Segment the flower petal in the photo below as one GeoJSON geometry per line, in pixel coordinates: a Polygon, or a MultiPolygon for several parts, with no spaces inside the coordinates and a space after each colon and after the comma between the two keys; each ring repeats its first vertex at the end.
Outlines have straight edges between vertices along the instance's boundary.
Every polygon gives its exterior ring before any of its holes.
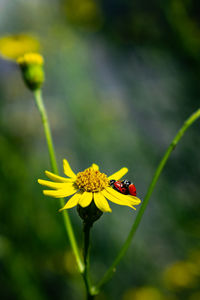
{"type": "Polygon", "coordinates": [[[123,199],[120,199],[114,196],[105,190],[103,190],[102,193],[106,198],[114,203],[119,204],[117,205],[122,205],[131,207],[131,208],[135,209],[132,205],[132,203],[128,201],[124,201],[123,199]]]}
{"type": "Polygon", "coordinates": [[[96,192],[98,193],[94,193],[94,200],[95,204],[98,208],[99,209],[104,212],[112,212],[112,211],[107,201],[104,196],[101,192],[96,192]]]}
{"type": "Polygon", "coordinates": [[[79,205],[83,207],[88,207],[86,206],[90,205],[91,202],[93,198],[93,193],[91,192],[84,192],[81,197],[79,201],[79,205]]]}
{"type": "Polygon", "coordinates": [[[92,168],[95,170],[99,170],[99,166],[98,165],[93,163],[91,167],[92,168]]]}
{"type": "Polygon", "coordinates": [[[141,200],[138,198],[134,196],[129,195],[125,195],[117,191],[110,187],[107,187],[106,190],[108,192],[115,197],[119,199],[124,202],[130,203],[132,205],[137,205],[141,203],[141,200]]]}
{"type": "Polygon", "coordinates": [[[48,171],[45,171],[46,176],[50,179],[56,182],[69,182],[73,180],[68,178],[62,177],[60,176],[48,171]]]}
{"type": "Polygon", "coordinates": [[[128,171],[128,169],[124,167],[124,168],[121,169],[107,178],[110,180],[113,179],[115,180],[118,180],[124,176],[128,171]]]}
{"type": "Polygon", "coordinates": [[[77,192],[77,188],[75,188],[72,186],[70,187],[65,189],[53,190],[44,190],[43,193],[44,195],[53,197],[58,198],[66,197],[70,196],[75,193],[77,192]]]}
{"type": "Polygon", "coordinates": [[[69,209],[77,205],[79,201],[82,194],[81,192],[78,192],[70,198],[67,202],[64,207],[59,210],[60,211],[64,210],[65,209],[69,209]]]}
{"type": "Polygon", "coordinates": [[[38,183],[44,186],[49,187],[55,189],[64,189],[73,186],[73,183],[72,182],[64,183],[59,183],[46,180],[44,180],[38,179],[38,183]]]}
{"type": "Polygon", "coordinates": [[[133,202],[131,203],[134,205],[139,205],[141,202],[141,200],[137,197],[129,195],[127,196],[131,199],[129,200],[133,202]]]}
{"type": "Polygon", "coordinates": [[[74,172],[72,170],[67,160],[65,158],[63,161],[63,166],[65,175],[71,178],[76,178],[76,176],[74,172]]]}

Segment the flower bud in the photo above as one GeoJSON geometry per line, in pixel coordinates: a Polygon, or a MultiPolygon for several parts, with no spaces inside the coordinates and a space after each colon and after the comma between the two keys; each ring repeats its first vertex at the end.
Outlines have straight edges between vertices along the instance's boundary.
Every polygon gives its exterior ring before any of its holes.
{"type": "Polygon", "coordinates": [[[86,207],[82,207],[79,205],[77,206],[77,210],[80,217],[83,219],[84,223],[86,223],[90,225],[90,226],[102,216],[103,212],[97,208],[93,200],[90,205],[86,207]]]}
{"type": "Polygon", "coordinates": [[[40,54],[36,53],[27,53],[17,59],[17,63],[18,63],[21,69],[23,77],[24,80],[29,89],[33,91],[39,89],[43,83],[44,81],[44,73],[43,66],[44,62],[43,58],[40,54]]]}

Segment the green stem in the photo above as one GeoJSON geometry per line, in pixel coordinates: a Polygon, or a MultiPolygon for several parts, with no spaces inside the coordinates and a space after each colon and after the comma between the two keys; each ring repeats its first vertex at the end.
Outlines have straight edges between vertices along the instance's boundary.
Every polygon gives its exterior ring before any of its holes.
{"type": "MultiPolygon", "coordinates": [[[[51,132],[48,119],[47,113],[43,102],[41,90],[37,89],[39,90],[34,91],[34,93],[35,101],[41,117],[44,129],[46,139],[48,148],[49,154],[52,170],[54,173],[58,174],[58,170],[55,153],[52,138],[51,132]]],[[[67,211],[63,209],[63,216],[65,225],[69,238],[71,246],[75,256],[80,273],[83,273],[84,269],[84,265],[80,256],[77,244],[75,237],[70,219],[67,211]]],[[[60,199],[61,205],[63,208],[64,204],[64,198],[60,199]]]]}
{"type": "Polygon", "coordinates": [[[171,153],[174,149],[182,137],[185,132],[200,116],[200,109],[196,111],[186,120],[181,128],[171,143],[160,162],[156,170],[152,180],[150,184],[145,197],[136,217],[135,221],[126,240],[116,258],[109,269],[106,272],[100,281],[97,285],[95,289],[98,292],[105,283],[111,279],[114,274],[116,266],[120,261],[124,255],[127,250],[136,231],[141,221],[143,215],[147,206],[150,196],[151,196],[156,184],[165,165],[171,153]]]}
{"type": "Polygon", "coordinates": [[[91,223],[85,222],[82,224],[84,225],[83,230],[84,237],[83,254],[84,263],[85,267],[83,275],[83,278],[85,283],[87,296],[87,300],[91,300],[94,299],[94,295],[92,295],[91,290],[91,285],[89,275],[89,263],[90,265],[89,259],[90,241],[90,232],[92,225],[91,223]]]}

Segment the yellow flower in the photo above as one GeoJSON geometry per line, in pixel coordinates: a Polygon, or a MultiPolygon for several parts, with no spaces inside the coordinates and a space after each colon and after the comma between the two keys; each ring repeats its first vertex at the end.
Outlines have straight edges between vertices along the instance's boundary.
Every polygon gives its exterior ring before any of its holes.
{"type": "Polygon", "coordinates": [[[68,178],[62,177],[54,174],[48,171],[45,171],[46,176],[55,182],[38,179],[38,182],[42,185],[52,188],[53,190],[43,190],[44,195],[45,195],[57,198],[61,198],[65,197],[72,196],[67,202],[65,206],[61,209],[68,209],[79,205],[84,208],[90,205],[93,200],[97,208],[103,212],[110,212],[112,211],[108,203],[107,199],[119,205],[123,205],[128,206],[134,209],[136,208],[132,205],[138,205],[142,201],[138,198],[130,195],[125,195],[115,190],[111,187],[109,183],[111,179],[118,180],[122,177],[128,172],[128,168],[122,168],[117,172],[108,177],[106,174],[100,172],[99,168],[96,164],[92,164],[92,166],[82,172],[80,172],[76,175],[72,170],[68,162],[64,158],[63,162],[64,172],[68,178]]]}
{"type": "Polygon", "coordinates": [[[173,289],[179,289],[190,288],[196,285],[197,284],[198,266],[195,264],[188,261],[178,261],[173,264],[169,266],[168,266],[164,272],[164,281],[168,288],[173,289]]]}
{"type": "Polygon", "coordinates": [[[18,34],[14,35],[10,35],[4,36],[0,38],[0,55],[7,59],[15,60],[26,53],[31,52],[35,52],[39,51],[40,45],[37,39],[34,37],[30,35],[26,34],[18,34]]]}
{"type": "Polygon", "coordinates": [[[131,299],[138,300],[164,300],[165,298],[158,289],[152,286],[144,286],[142,287],[128,290],[124,295],[123,300],[133,300],[131,299]]]}

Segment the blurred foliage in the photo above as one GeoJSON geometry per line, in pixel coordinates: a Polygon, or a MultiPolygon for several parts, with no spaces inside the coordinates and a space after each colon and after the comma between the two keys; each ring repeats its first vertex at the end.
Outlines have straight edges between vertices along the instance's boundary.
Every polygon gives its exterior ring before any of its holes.
{"type": "Polygon", "coordinates": [[[93,30],[91,31],[97,30],[101,27],[102,21],[102,14],[99,6],[98,3],[92,0],[87,0],[83,1],[79,0],[71,0],[67,1],[64,1],[62,7],[63,11],[66,15],[68,21],[72,24],[77,26],[82,27],[88,30],[93,30]]]}
{"type": "MultiPolygon", "coordinates": [[[[199,87],[200,69],[200,25],[199,21],[200,3],[195,0],[138,1],[116,0],[83,1],[75,0],[12,1],[0,0],[0,13],[0,51],[4,54],[3,45],[13,54],[20,49],[28,35],[35,40],[34,45],[39,46],[35,36],[39,38],[45,59],[46,82],[44,88],[44,97],[52,127],[60,169],[65,156],[78,172],[93,162],[100,164],[101,170],[109,174],[123,166],[129,167],[127,178],[133,180],[136,185],[139,197],[143,198],[154,171],[167,146],[186,117],[199,106],[200,91],[199,87]]],[[[16,65],[2,59],[0,71],[0,176],[0,286],[2,299],[43,299],[84,299],[84,288],[77,271],[62,222],[62,215],[58,213],[59,203],[56,199],[48,199],[42,196],[41,189],[36,182],[38,178],[42,178],[44,169],[50,169],[41,123],[32,96],[25,88],[16,65]]],[[[199,151],[200,146],[199,123],[196,123],[187,133],[174,152],[159,181],[133,243],[117,270],[116,275],[97,299],[137,299],[198,300],[200,296],[199,284],[200,256],[199,180],[200,176],[199,151]]],[[[116,255],[136,215],[126,208],[112,205],[113,213],[104,215],[94,227],[93,232],[91,267],[95,279],[99,279],[116,255]]],[[[81,222],[74,208],[70,213],[81,248],[81,222]]]]}

